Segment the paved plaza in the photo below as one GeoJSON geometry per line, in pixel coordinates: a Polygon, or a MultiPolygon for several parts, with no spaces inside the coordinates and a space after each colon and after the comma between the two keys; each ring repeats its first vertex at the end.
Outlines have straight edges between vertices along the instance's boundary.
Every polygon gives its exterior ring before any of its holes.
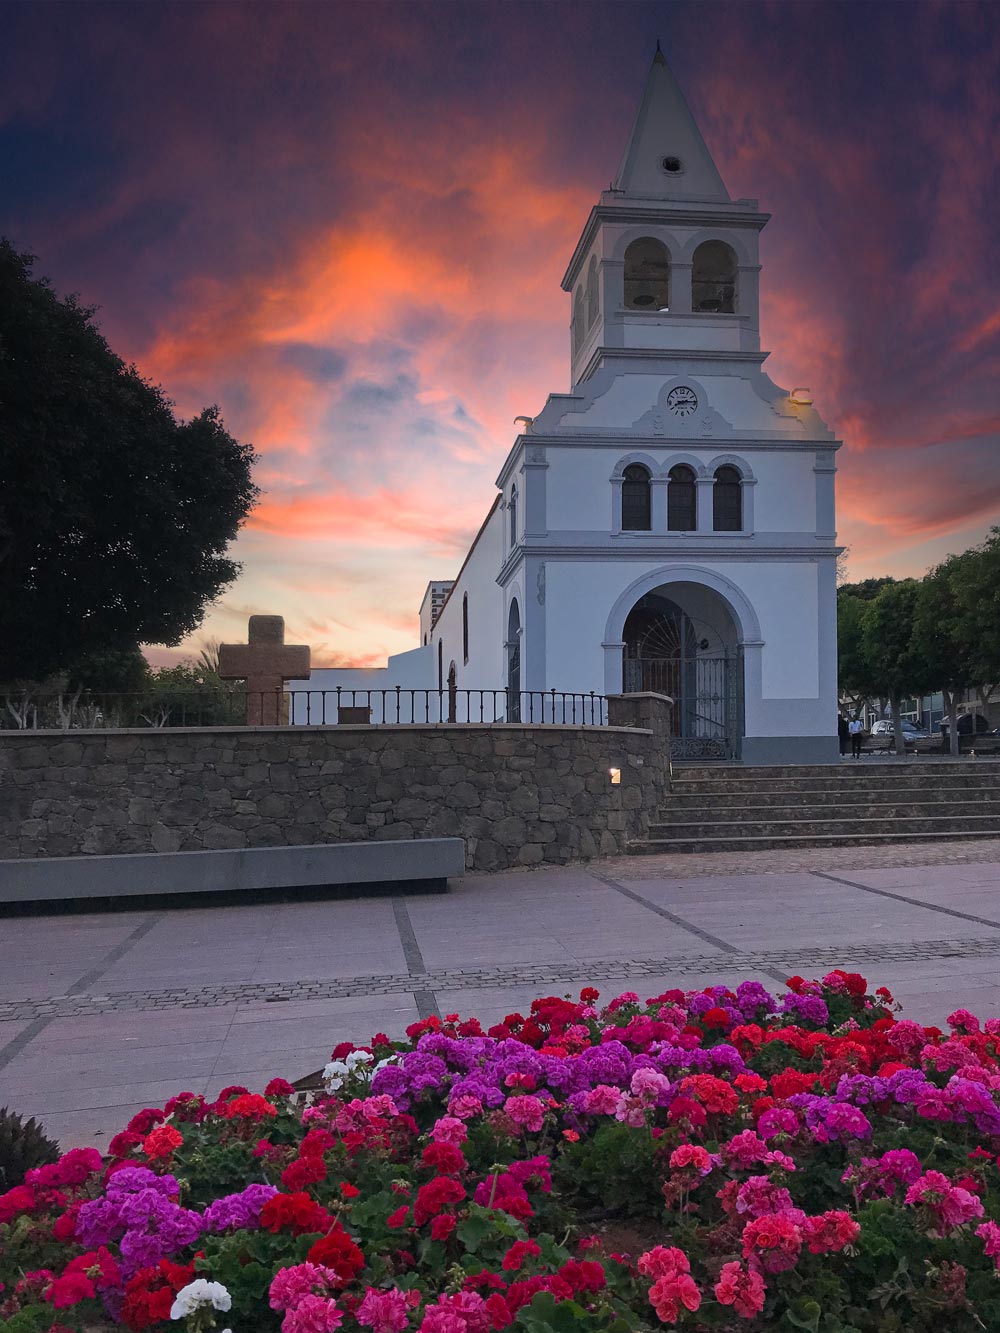
{"type": "Polygon", "coordinates": [[[913,1019],[939,1023],[958,1005],[985,1016],[1000,1015],[1000,839],[974,842],[604,860],[587,866],[464,877],[446,894],[300,901],[232,906],[205,905],[0,918],[0,1103],[37,1116],[65,1146],[106,1142],[134,1111],[185,1089],[213,1095],[230,1082],[260,1089],[273,1074],[295,1079],[320,1068],[339,1039],[367,1040],[378,1029],[396,1035],[421,1014],[456,1011],[492,1022],[540,994],[565,994],[593,981],[606,997],[628,988],[647,996],[669,986],[695,987],[753,977],[776,983],[797,972],[812,977],[839,964],[891,987],[913,1019]]]}

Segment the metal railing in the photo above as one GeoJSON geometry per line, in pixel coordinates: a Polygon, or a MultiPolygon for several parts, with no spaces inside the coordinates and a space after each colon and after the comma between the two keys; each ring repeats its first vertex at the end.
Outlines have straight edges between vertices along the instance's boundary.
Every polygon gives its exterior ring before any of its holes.
{"type": "Polygon", "coordinates": [[[398,725],[439,723],[470,724],[521,723],[530,724],[607,725],[607,696],[591,693],[555,691],[511,691],[500,689],[406,689],[396,687],[378,690],[300,690],[289,692],[289,718],[293,725],[318,725],[368,723],[375,725],[398,725]]]}
{"type": "Polygon", "coordinates": [[[393,689],[308,689],[259,692],[225,688],[200,691],[150,691],[126,694],[85,692],[41,696],[25,692],[0,695],[0,730],[15,731],[49,729],[72,730],[274,725],[311,726],[360,725],[494,724],[507,723],[583,726],[608,725],[607,697],[594,692],[536,691],[493,689],[393,689]]]}

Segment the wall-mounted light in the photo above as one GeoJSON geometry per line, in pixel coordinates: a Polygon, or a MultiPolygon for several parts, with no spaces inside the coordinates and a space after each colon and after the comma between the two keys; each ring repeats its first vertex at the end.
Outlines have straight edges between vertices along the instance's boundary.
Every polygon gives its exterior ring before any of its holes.
{"type": "Polygon", "coordinates": [[[813,404],[813,397],[810,389],[806,387],[798,387],[793,389],[789,395],[790,401],[798,405],[806,406],[813,404]]]}
{"type": "Polygon", "coordinates": [[[611,767],[609,770],[610,780],[612,785],[620,785],[621,781],[621,769],[617,767],[611,767]]]}

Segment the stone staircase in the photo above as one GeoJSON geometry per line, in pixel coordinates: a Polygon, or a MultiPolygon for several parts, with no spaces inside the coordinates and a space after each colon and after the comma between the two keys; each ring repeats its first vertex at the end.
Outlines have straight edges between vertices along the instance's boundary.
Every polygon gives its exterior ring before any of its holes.
{"type": "Polygon", "coordinates": [[[909,843],[951,839],[1000,838],[1000,761],[913,760],[880,762],[863,759],[822,766],[745,766],[725,764],[675,765],[672,791],[645,839],[629,844],[630,853],[734,851],[815,846],[909,843]]]}

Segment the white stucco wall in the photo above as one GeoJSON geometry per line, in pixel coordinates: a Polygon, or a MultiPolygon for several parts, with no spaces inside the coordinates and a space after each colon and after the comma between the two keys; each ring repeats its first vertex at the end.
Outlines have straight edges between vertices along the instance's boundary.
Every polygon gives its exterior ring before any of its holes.
{"type": "MultiPolygon", "coordinates": [[[[433,651],[429,645],[389,657],[385,668],[316,668],[307,681],[289,681],[285,686],[292,699],[292,723],[298,725],[337,723],[338,686],[341,692],[339,702],[344,706],[371,706],[372,721],[395,720],[396,711],[394,694],[397,686],[406,691],[428,691],[436,686],[433,651]]],[[[420,696],[417,720],[421,720],[426,700],[420,696]]],[[[400,720],[413,721],[414,717],[406,716],[400,720]]],[[[412,704],[408,701],[404,706],[408,711],[412,704]]],[[[432,699],[430,707],[437,707],[432,699]]]]}
{"type": "Polygon", "coordinates": [[[561,689],[606,691],[621,687],[608,673],[620,667],[621,647],[604,647],[612,610],[629,588],[638,585],[623,605],[630,607],[662,577],[666,592],[697,620],[721,623],[713,593],[707,594],[699,606],[697,583],[704,578],[713,581],[734,611],[746,667],[745,694],[746,734],[774,737],[831,735],[836,715],[835,671],[821,672],[821,649],[835,662],[835,619],[831,630],[828,614],[821,626],[820,580],[829,587],[835,573],[833,557],[822,561],[693,560],[689,563],[633,560],[550,560],[546,562],[546,664],[550,684],[561,689]],[[757,626],[747,625],[743,605],[751,607],[757,626]],[[679,576],[685,581],[672,594],[668,581],[679,576]]]}
{"type": "Polygon", "coordinates": [[[457,689],[498,690],[504,687],[503,633],[504,595],[496,581],[503,558],[503,527],[507,512],[498,504],[487,519],[432,632],[433,666],[434,683],[437,684],[438,642],[442,645],[443,678],[446,685],[450,662],[456,663],[457,689]],[[469,660],[464,660],[463,643],[462,602],[464,595],[468,595],[469,634],[469,660]]]}

